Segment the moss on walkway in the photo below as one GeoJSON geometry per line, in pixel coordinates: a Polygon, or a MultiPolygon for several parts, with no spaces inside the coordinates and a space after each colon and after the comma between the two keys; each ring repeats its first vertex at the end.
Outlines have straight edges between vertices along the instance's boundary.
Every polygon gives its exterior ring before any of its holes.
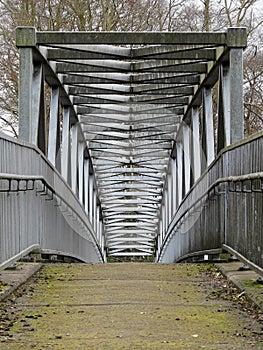
{"type": "Polygon", "coordinates": [[[203,271],[210,266],[188,265],[168,265],[120,263],[103,265],[67,264],[52,264],[43,268],[35,282],[22,287],[18,293],[1,306],[0,349],[86,349],[103,349],[107,350],[128,349],[232,349],[262,349],[262,325],[259,321],[232,307],[229,301],[214,297],[211,281],[203,271]]]}

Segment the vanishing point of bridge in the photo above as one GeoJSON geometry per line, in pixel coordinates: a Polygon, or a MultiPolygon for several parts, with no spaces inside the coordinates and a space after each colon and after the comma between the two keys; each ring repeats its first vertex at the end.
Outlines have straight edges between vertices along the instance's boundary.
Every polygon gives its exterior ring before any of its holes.
{"type": "Polygon", "coordinates": [[[229,28],[226,32],[214,33],[127,32],[38,32],[32,27],[18,27],[17,32],[17,46],[20,52],[19,100],[19,141],[0,133],[0,263],[2,268],[32,251],[69,256],[88,262],[106,262],[108,256],[156,256],[156,262],[174,262],[195,256],[218,254],[225,250],[230,252],[262,274],[263,262],[262,239],[262,193],[263,185],[262,132],[248,139],[243,136],[242,56],[246,43],[246,33],[244,28],[229,28]]]}

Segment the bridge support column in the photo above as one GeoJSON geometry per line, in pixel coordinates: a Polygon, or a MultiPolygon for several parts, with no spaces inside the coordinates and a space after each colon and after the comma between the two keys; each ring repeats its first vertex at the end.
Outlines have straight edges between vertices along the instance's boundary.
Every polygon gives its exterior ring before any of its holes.
{"type": "Polygon", "coordinates": [[[31,143],[38,146],[45,155],[46,153],[46,121],[45,108],[44,89],[43,66],[42,64],[35,64],[33,70],[32,93],[32,114],[31,123],[32,127],[31,134],[31,143]]]}
{"type": "Polygon", "coordinates": [[[218,93],[218,109],[217,113],[218,117],[217,126],[217,153],[218,153],[227,145],[229,145],[230,139],[230,108],[227,113],[227,106],[230,99],[229,96],[225,95],[224,92],[224,88],[228,89],[228,94],[230,91],[229,92],[229,87],[228,85],[224,86],[224,76],[223,72],[224,70],[223,65],[220,65],[219,70],[218,93]],[[228,142],[227,139],[227,135],[228,137],[228,142]]]}
{"type": "Polygon", "coordinates": [[[164,199],[165,203],[164,201],[165,215],[165,231],[166,231],[169,225],[169,202],[168,193],[168,189],[166,186],[164,194],[164,199]]]}
{"type": "Polygon", "coordinates": [[[71,175],[72,189],[75,194],[77,194],[77,172],[78,160],[77,162],[78,156],[78,128],[79,128],[78,124],[74,124],[71,129],[72,135],[71,156],[72,162],[71,171],[71,175]]]}
{"type": "Polygon", "coordinates": [[[162,214],[162,208],[160,208],[160,215],[159,224],[159,228],[158,243],[158,252],[159,250],[163,240],[162,233],[163,228],[162,221],[161,212],[162,214]]]}
{"type": "Polygon", "coordinates": [[[177,181],[178,205],[179,206],[182,200],[183,196],[183,162],[182,155],[183,157],[182,150],[182,146],[181,142],[177,142],[176,144],[176,148],[177,166],[177,181]]]}
{"type": "Polygon", "coordinates": [[[86,213],[90,212],[89,211],[89,180],[90,182],[89,175],[89,160],[90,159],[86,158],[84,160],[84,205],[86,213]]]}
{"type": "Polygon", "coordinates": [[[171,163],[172,181],[172,216],[175,214],[177,207],[177,170],[176,159],[171,158],[171,163]]]}
{"type": "Polygon", "coordinates": [[[96,230],[97,236],[99,243],[101,242],[101,238],[100,225],[100,209],[98,205],[96,205],[96,230]]]}
{"type": "Polygon", "coordinates": [[[244,138],[244,119],[243,96],[243,48],[232,48],[230,51],[230,82],[229,86],[230,90],[230,133],[230,145],[244,138]]]}
{"type": "Polygon", "coordinates": [[[206,159],[203,159],[203,167],[202,171],[204,171],[211,163],[214,159],[215,155],[214,148],[214,129],[213,116],[212,93],[212,89],[209,87],[205,87],[203,90],[203,118],[202,141],[202,145],[203,149],[202,150],[206,159]]]}
{"type": "Polygon", "coordinates": [[[200,142],[199,121],[199,116],[198,107],[193,107],[192,110],[191,114],[192,134],[192,158],[193,178],[194,182],[198,181],[197,180],[201,175],[201,155],[200,142]]]}
{"type": "Polygon", "coordinates": [[[32,133],[32,91],[33,69],[33,55],[31,47],[25,47],[20,49],[19,86],[19,138],[24,141],[30,142],[32,137],[31,135],[32,133]]]}
{"type": "Polygon", "coordinates": [[[185,195],[190,189],[190,176],[191,172],[190,155],[190,128],[188,125],[184,124],[183,127],[183,139],[184,159],[184,179],[185,191],[185,195]]]}
{"type": "Polygon", "coordinates": [[[84,186],[83,182],[84,168],[84,153],[85,145],[83,142],[79,142],[78,145],[78,184],[79,189],[78,190],[79,201],[83,204],[83,200],[84,190],[83,186],[84,186]]]}
{"type": "Polygon", "coordinates": [[[166,231],[166,221],[165,210],[165,206],[163,203],[162,210],[162,237],[164,238],[165,233],[166,231]]]}
{"type": "Polygon", "coordinates": [[[71,184],[70,171],[70,159],[71,161],[70,154],[70,146],[71,142],[70,131],[70,111],[68,107],[64,107],[63,110],[63,115],[62,136],[62,159],[61,170],[61,174],[67,182],[67,183],[71,184]]]}
{"type": "Polygon", "coordinates": [[[102,218],[100,221],[100,244],[102,252],[104,251],[104,238],[103,225],[102,218]]]}
{"type": "Polygon", "coordinates": [[[32,122],[33,114],[32,116],[33,78],[34,71],[33,60],[33,49],[36,45],[37,38],[36,37],[36,29],[32,27],[21,27],[16,29],[16,44],[19,49],[20,54],[19,69],[19,83],[18,87],[19,103],[18,109],[19,119],[19,138],[24,141],[32,142],[32,122]]]}
{"type": "Polygon", "coordinates": [[[60,171],[61,166],[60,149],[60,129],[59,106],[59,87],[55,86],[52,89],[51,93],[50,110],[49,130],[48,149],[48,158],[53,165],[60,171]]]}
{"type": "Polygon", "coordinates": [[[93,223],[93,186],[94,176],[92,173],[89,178],[90,182],[89,180],[89,216],[91,224],[93,223]]]}
{"type": "Polygon", "coordinates": [[[97,225],[97,197],[95,189],[93,191],[93,227],[96,233],[97,225]]]}
{"type": "Polygon", "coordinates": [[[171,219],[172,221],[173,211],[173,193],[172,180],[172,176],[171,172],[172,170],[171,167],[168,176],[168,221],[170,225],[171,219]]]}

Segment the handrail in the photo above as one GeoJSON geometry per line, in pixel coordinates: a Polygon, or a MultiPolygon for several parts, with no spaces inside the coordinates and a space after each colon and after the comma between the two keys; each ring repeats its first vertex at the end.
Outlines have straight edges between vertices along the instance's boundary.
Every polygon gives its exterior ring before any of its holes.
{"type": "MultiPolygon", "coordinates": [[[[7,180],[11,182],[12,180],[17,181],[34,181],[32,182],[38,181],[42,182],[44,186],[45,186],[62,202],[76,215],[89,230],[89,232],[95,242],[102,259],[104,262],[104,258],[96,238],[93,232],[93,230],[89,220],[87,216],[88,221],[86,222],[82,219],[78,212],[74,209],[72,205],[70,204],[65,200],[63,198],[43,176],[21,175],[14,174],[0,173],[0,180],[7,180]]],[[[10,188],[11,184],[9,184],[10,188]]],[[[20,191],[19,189],[16,191],[20,191]]],[[[25,190],[20,190],[23,191],[25,190]]],[[[5,191],[8,192],[10,191],[5,191]]]]}
{"type": "Polygon", "coordinates": [[[15,262],[24,256],[35,250],[41,249],[39,244],[35,244],[28,247],[11,258],[0,264],[0,271],[11,265],[11,264],[15,262]]]}
{"type": "Polygon", "coordinates": [[[222,245],[222,246],[224,250],[228,251],[230,253],[235,256],[235,257],[246,265],[248,265],[252,270],[256,271],[259,275],[263,276],[263,268],[260,267],[252,262],[246,258],[241,254],[231,247],[225,244],[222,245]]]}
{"type": "MultiPolygon", "coordinates": [[[[203,194],[181,213],[180,217],[175,218],[181,207],[180,205],[174,217],[174,220],[170,224],[168,228],[167,233],[164,239],[160,248],[161,252],[167,244],[170,237],[172,231],[189,211],[199,203],[213,190],[218,186],[223,183],[227,183],[227,184],[239,182],[258,180],[257,179],[263,180],[263,172],[254,172],[256,173],[251,173],[243,175],[235,176],[223,177],[218,179],[211,184],[203,194]]],[[[236,255],[238,259],[240,255],[240,260],[247,263],[252,269],[261,274],[263,274],[263,269],[258,266],[244,257],[239,253],[235,251],[235,255],[236,255]]],[[[225,249],[229,251],[232,249],[234,252],[234,249],[224,244],[223,244],[221,249],[225,249]]],[[[187,196],[186,196],[181,204],[186,200],[187,196]]],[[[260,190],[263,191],[263,186],[260,190]]],[[[161,255],[159,254],[158,261],[161,255]]],[[[189,256],[194,254],[190,254],[189,256]]]]}
{"type": "MultiPolygon", "coordinates": [[[[233,182],[251,180],[259,179],[263,179],[263,172],[256,172],[258,173],[254,173],[238,176],[233,176],[221,178],[217,179],[213,184],[209,186],[207,190],[190,206],[184,211],[178,220],[174,223],[172,227],[171,226],[173,220],[169,226],[169,229],[167,230],[167,234],[163,242],[162,247],[164,246],[168,238],[170,232],[172,228],[174,228],[176,225],[181,219],[189,211],[199,202],[206,196],[207,196],[209,192],[220,184],[226,182],[233,182]]],[[[176,214],[173,216],[176,217],[176,214]]]]}

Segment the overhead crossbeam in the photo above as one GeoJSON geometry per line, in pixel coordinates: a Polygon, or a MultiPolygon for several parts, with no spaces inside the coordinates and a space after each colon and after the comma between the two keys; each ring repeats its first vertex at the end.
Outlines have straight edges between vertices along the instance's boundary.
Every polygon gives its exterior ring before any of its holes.
{"type": "MultiPolygon", "coordinates": [[[[167,181],[171,158],[177,158],[178,175],[188,172],[186,142],[181,150],[183,124],[190,124],[192,109],[201,105],[203,86],[212,86],[218,79],[220,67],[230,60],[231,50],[243,48],[246,44],[244,40],[244,29],[239,28],[217,33],[125,32],[37,32],[33,27],[19,27],[17,31],[17,45],[21,51],[21,67],[29,60],[33,65],[34,71],[52,87],[53,96],[57,96],[53,109],[48,155],[54,165],[57,161],[59,134],[58,102],[68,114],[64,113],[63,124],[73,136],[71,144],[75,151],[71,168],[71,180],[74,192],[78,194],[95,226],[97,221],[104,224],[103,232],[108,254],[113,256],[148,255],[154,254],[156,238],[161,224],[163,229],[169,220],[166,213],[165,224],[161,223],[164,204],[170,204],[166,193],[173,190],[167,181]],[[182,168],[179,161],[183,155],[184,150],[184,164],[182,168]],[[46,68],[36,71],[39,66],[46,68]]],[[[31,85],[23,85],[27,74],[34,75],[29,67],[22,72],[20,90],[20,138],[38,144],[31,108],[25,103],[32,98],[31,85]]],[[[182,189],[183,184],[182,179],[177,183],[180,200],[190,185],[188,177],[184,182],[186,189],[182,189]]],[[[67,169],[67,157],[64,150],[63,159],[63,169],[67,169]]],[[[67,177],[68,170],[63,170],[63,175],[67,177]]],[[[184,130],[184,141],[188,137],[184,130]]],[[[39,110],[39,119],[43,117],[39,110]]],[[[63,149],[70,149],[68,144],[63,149]]],[[[206,117],[209,124],[209,114],[206,117]]],[[[44,135],[43,130],[38,135],[44,135]]]]}

